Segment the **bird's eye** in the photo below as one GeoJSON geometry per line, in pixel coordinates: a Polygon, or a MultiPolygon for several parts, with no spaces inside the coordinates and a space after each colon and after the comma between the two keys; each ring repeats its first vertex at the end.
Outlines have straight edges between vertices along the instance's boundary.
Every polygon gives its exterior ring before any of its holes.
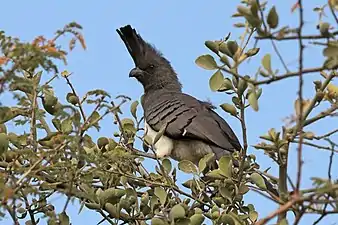
{"type": "Polygon", "coordinates": [[[154,69],[155,66],[152,64],[150,64],[149,67],[149,69],[154,69]]]}

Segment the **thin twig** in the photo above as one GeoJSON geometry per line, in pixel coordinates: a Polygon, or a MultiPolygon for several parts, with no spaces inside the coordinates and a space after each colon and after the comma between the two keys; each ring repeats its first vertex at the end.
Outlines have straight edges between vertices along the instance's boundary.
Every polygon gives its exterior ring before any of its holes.
{"type": "Polygon", "coordinates": [[[30,217],[31,223],[33,225],[37,225],[37,222],[36,222],[33,210],[32,210],[26,195],[25,196],[22,192],[22,196],[23,198],[25,203],[26,209],[28,212],[30,217]]]}
{"type": "Polygon", "coordinates": [[[334,151],[334,147],[337,145],[333,143],[330,139],[326,138],[326,142],[327,141],[330,143],[332,151],[331,149],[331,153],[329,159],[328,175],[328,178],[331,182],[332,178],[332,168],[334,153],[335,153],[334,151]]]}
{"type": "Polygon", "coordinates": [[[263,11],[261,7],[260,2],[261,1],[257,0],[256,1],[258,8],[258,9],[260,13],[261,19],[265,32],[268,32],[268,29],[264,19],[264,16],[263,11]]]}
{"type": "MultiPolygon", "coordinates": [[[[303,141],[303,144],[306,145],[313,147],[317,149],[319,149],[326,150],[331,152],[332,151],[336,153],[338,153],[338,150],[333,149],[329,147],[325,146],[318,145],[311,142],[309,142],[303,141]]],[[[295,143],[299,143],[299,141],[298,140],[294,140],[291,142],[295,143]]]]}
{"type": "Polygon", "coordinates": [[[32,102],[31,111],[31,115],[30,120],[31,118],[30,129],[30,138],[32,142],[33,150],[35,152],[37,152],[38,145],[37,142],[37,136],[36,119],[37,101],[37,89],[36,84],[34,84],[33,89],[33,97],[31,101],[32,102]]]}
{"type": "Polygon", "coordinates": [[[271,43],[275,51],[283,66],[286,72],[288,73],[290,72],[283,58],[276,45],[274,42],[274,40],[271,40],[271,43]]]}
{"type": "Polygon", "coordinates": [[[241,104],[240,109],[240,119],[242,130],[243,142],[242,157],[242,161],[241,159],[238,175],[238,184],[240,184],[243,174],[247,151],[248,146],[247,137],[247,132],[245,120],[245,104],[243,96],[237,96],[241,99],[242,99],[240,103],[241,104]]]}
{"type": "MultiPolygon", "coordinates": [[[[20,186],[22,181],[33,171],[36,166],[44,160],[44,157],[42,157],[34,163],[19,179],[16,183],[16,186],[20,186]]],[[[17,187],[16,189],[18,189],[17,187]]]]}
{"type": "MultiPolygon", "coordinates": [[[[298,35],[292,36],[282,37],[270,35],[266,36],[256,36],[255,39],[260,40],[266,39],[270,39],[278,41],[285,41],[292,40],[296,40],[300,37],[298,35]]],[[[303,41],[304,40],[309,39],[327,39],[327,36],[319,35],[306,35],[302,36],[303,41]]],[[[338,31],[337,31],[330,33],[333,35],[338,35],[338,31]]]]}
{"type": "Polygon", "coordinates": [[[323,135],[314,137],[315,139],[319,140],[330,136],[338,132],[338,129],[336,129],[323,135]]]}
{"type": "Polygon", "coordinates": [[[285,204],[278,208],[279,209],[275,211],[266,217],[262,219],[255,223],[255,225],[263,225],[265,224],[275,217],[286,212],[287,211],[298,201],[298,198],[294,197],[289,201],[285,203],[285,204]]]}
{"type": "MultiPolygon", "coordinates": [[[[68,77],[71,75],[64,76],[65,80],[66,78],[67,83],[71,89],[73,94],[79,99],[79,97],[76,92],[74,87],[70,81],[68,77]]],[[[82,106],[81,102],[79,100],[78,105],[78,106],[80,110],[80,112],[83,118],[83,121],[86,121],[86,117],[83,109],[82,106]]]]}
{"type": "MultiPolygon", "coordinates": [[[[303,66],[303,53],[304,47],[302,37],[302,31],[304,23],[303,13],[303,9],[302,0],[298,0],[299,14],[299,27],[298,31],[299,43],[299,89],[298,93],[300,104],[298,123],[298,129],[297,129],[299,133],[302,133],[303,129],[303,108],[304,110],[303,103],[303,72],[302,74],[303,66]]],[[[298,148],[297,160],[298,158],[297,169],[297,173],[296,192],[298,193],[300,189],[301,178],[302,172],[302,166],[303,162],[302,155],[302,144],[304,136],[300,134],[298,148]]]]}
{"type": "Polygon", "coordinates": [[[337,24],[338,24],[338,20],[337,15],[336,15],[332,5],[330,2],[329,5],[328,3],[331,12],[337,24]]]}
{"type": "MultiPolygon", "coordinates": [[[[275,76],[265,80],[257,81],[245,77],[231,70],[229,70],[225,68],[219,68],[223,71],[229,74],[233,75],[238,78],[244,79],[246,81],[255,85],[269,84],[277,81],[293,77],[299,76],[299,69],[298,71],[286,73],[278,76],[275,76]]],[[[305,69],[301,71],[303,75],[306,74],[320,72],[324,70],[324,68],[322,67],[318,67],[314,68],[311,68],[305,69]]]]}

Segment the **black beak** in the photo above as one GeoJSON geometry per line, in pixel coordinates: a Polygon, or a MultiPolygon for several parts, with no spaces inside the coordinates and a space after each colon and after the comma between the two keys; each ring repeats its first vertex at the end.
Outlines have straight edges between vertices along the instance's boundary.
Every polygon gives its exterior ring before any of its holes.
{"type": "Polygon", "coordinates": [[[129,74],[129,77],[137,77],[143,73],[143,70],[139,69],[141,68],[136,67],[132,69],[129,74]]]}

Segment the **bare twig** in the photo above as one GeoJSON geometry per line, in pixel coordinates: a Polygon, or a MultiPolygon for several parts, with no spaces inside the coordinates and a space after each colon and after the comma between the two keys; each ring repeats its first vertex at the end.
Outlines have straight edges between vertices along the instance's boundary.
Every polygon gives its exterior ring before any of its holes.
{"type": "MultiPolygon", "coordinates": [[[[299,46],[299,88],[298,93],[300,104],[298,123],[298,132],[302,133],[303,129],[303,72],[302,74],[303,66],[303,55],[304,47],[302,37],[302,31],[304,23],[303,13],[303,9],[302,0],[298,0],[299,14],[299,25],[298,34],[299,40],[298,38],[299,46]]],[[[303,162],[302,157],[302,149],[303,135],[300,135],[299,139],[298,150],[297,159],[298,157],[297,170],[297,174],[296,191],[298,194],[300,187],[302,171],[302,166],[303,162]]]]}
{"type": "Polygon", "coordinates": [[[34,214],[33,210],[32,210],[26,195],[25,196],[22,192],[22,196],[23,198],[25,203],[26,209],[28,212],[30,217],[31,223],[33,225],[37,225],[37,224],[34,214]]]}
{"type": "Polygon", "coordinates": [[[288,73],[290,72],[283,58],[276,45],[274,42],[274,40],[271,40],[271,43],[275,51],[283,66],[286,72],[288,73]]]}
{"type": "Polygon", "coordinates": [[[263,225],[265,224],[275,217],[281,214],[283,214],[289,210],[298,200],[298,198],[294,197],[289,201],[287,202],[283,205],[277,210],[272,213],[266,217],[262,219],[255,223],[255,225],[263,225]]]}
{"type": "Polygon", "coordinates": [[[240,119],[242,130],[243,141],[242,158],[239,169],[238,176],[238,184],[240,184],[243,174],[246,157],[248,145],[247,138],[247,132],[245,120],[245,104],[243,96],[237,96],[241,99],[242,99],[240,103],[241,104],[240,109],[240,119]]]}
{"type": "MultiPolygon", "coordinates": [[[[330,147],[318,145],[311,142],[309,142],[303,141],[303,144],[306,145],[316,148],[316,149],[320,149],[330,151],[337,153],[338,153],[338,150],[333,149],[330,147]]],[[[299,141],[297,140],[295,140],[291,142],[295,143],[299,143],[299,141]]]]}
{"type": "Polygon", "coordinates": [[[16,189],[21,186],[21,182],[34,170],[37,165],[41,163],[44,159],[44,157],[42,157],[34,163],[19,179],[16,183],[16,186],[18,186],[16,189]]]}
{"type": "Polygon", "coordinates": [[[338,132],[338,129],[336,129],[332,131],[320,136],[314,137],[315,139],[319,140],[330,136],[338,132]]]}
{"type": "MultiPolygon", "coordinates": [[[[293,77],[299,76],[299,69],[298,71],[286,73],[278,76],[275,76],[265,80],[257,81],[250,79],[240,75],[237,73],[231,70],[229,70],[225,68],[221,68],[221,70],[229,74],[233,75],[238,78],[244,79],[246,81],[255,85],[269,84],[277,81],[293,77]]],[[[319,72],[325,69],[321,67],[317,67],[315,68],[311,68],[305,69],[301,71],[303,75],[305,74],[309,74],[319,72]]]]}
{"type": "Polygon", "coordinates": [[[330,2],[329,4],[328,4],[333,17],[334,17],[335,20],[338,25],[338,19],[337,15],[336,15],[332,5],[330,2]]]}
{"type": "Polygon", "coordinates": [[[36,119],[37,101],[37,88],[35,83],[33,86],[33,96],[31,100],[32,105],[31,108],[31,115],[30,120],[31,118],[30,129],[30,137],[32,144],[34,152],[36,152],[38,147],[37,140],[37,134],[36,119]]]}
{"type": "MultiPolygon", "coordinates": [[[[270,39],[278,41],[296,40],[298,40],[299,36],[298,35],[292,36],[282,37],[270,35],[266,36],[256,36],[255,39],[259,40],[266,39],[270,39]]],[[[309,39],[327,39],[327,36],[319,35],[306,35],[302,36],[303,41],[304,40],[309,39]]],[[[335,31],[330,34],[334,35],[338,35],[338,31],[335,31]]]]}
{"type": "MultiPolygon", "coordinates": [[[[73,94],[79,99],[79,97],[76,92],[74,87],[70,81],[68,77],[70,76],[68,75],[66,76],[62,76],[66,79],[67,83],[71,89],[73,94]]],[[[86,117],[83,109],[82,106],[81,102],[79,100],[78,105],[78,106],[80,110],[81,115],[83,119],[83,121],[86,121],[86,117]]]]}

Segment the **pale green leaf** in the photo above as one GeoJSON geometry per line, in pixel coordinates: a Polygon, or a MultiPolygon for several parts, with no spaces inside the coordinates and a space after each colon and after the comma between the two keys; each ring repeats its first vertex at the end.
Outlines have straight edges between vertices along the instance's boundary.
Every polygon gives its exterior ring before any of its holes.
{"type": "Polygon", "coordinates": [[[222,87],[224,79],[224,77],[221,71],[219,70],[217,70],[211,77],[209,81],[209,85],[211,90],[213,91],[217,91],[222,87]]]}
{"type": "Polygon", "coordinates": [[[154,194],[158,197],[161,204],[164,205],[166,201],[167,196],[167,192],[161,187],[155,187],[154,194]]]}
{"type": "Polygon", "coordinates": [[[266,185],[264,180],[262,176],[259,174],[255,172],[256,173],[252,173],[250,177],[251,179],[254,183],[255,184],[260,188],[264,189],[264,190],[266,189],[266,185]]]}
{"type": "Polygon", "coordinates": [[[205,55],[199,56],[195,61],[196,64],[201,67],[208,70],[213,70],[218,68],[217,64],[213,57],[211,55],[207,54],[205,55]]]}
{"type": "Polygon", "coordinates": [[[192,161],[185,160],[183,160],[179,162],[178,165],[179,170],[184,171],[182,172],[188,173],[197,174],[197,169],[196,165],[191,162],[192,161]]]}

